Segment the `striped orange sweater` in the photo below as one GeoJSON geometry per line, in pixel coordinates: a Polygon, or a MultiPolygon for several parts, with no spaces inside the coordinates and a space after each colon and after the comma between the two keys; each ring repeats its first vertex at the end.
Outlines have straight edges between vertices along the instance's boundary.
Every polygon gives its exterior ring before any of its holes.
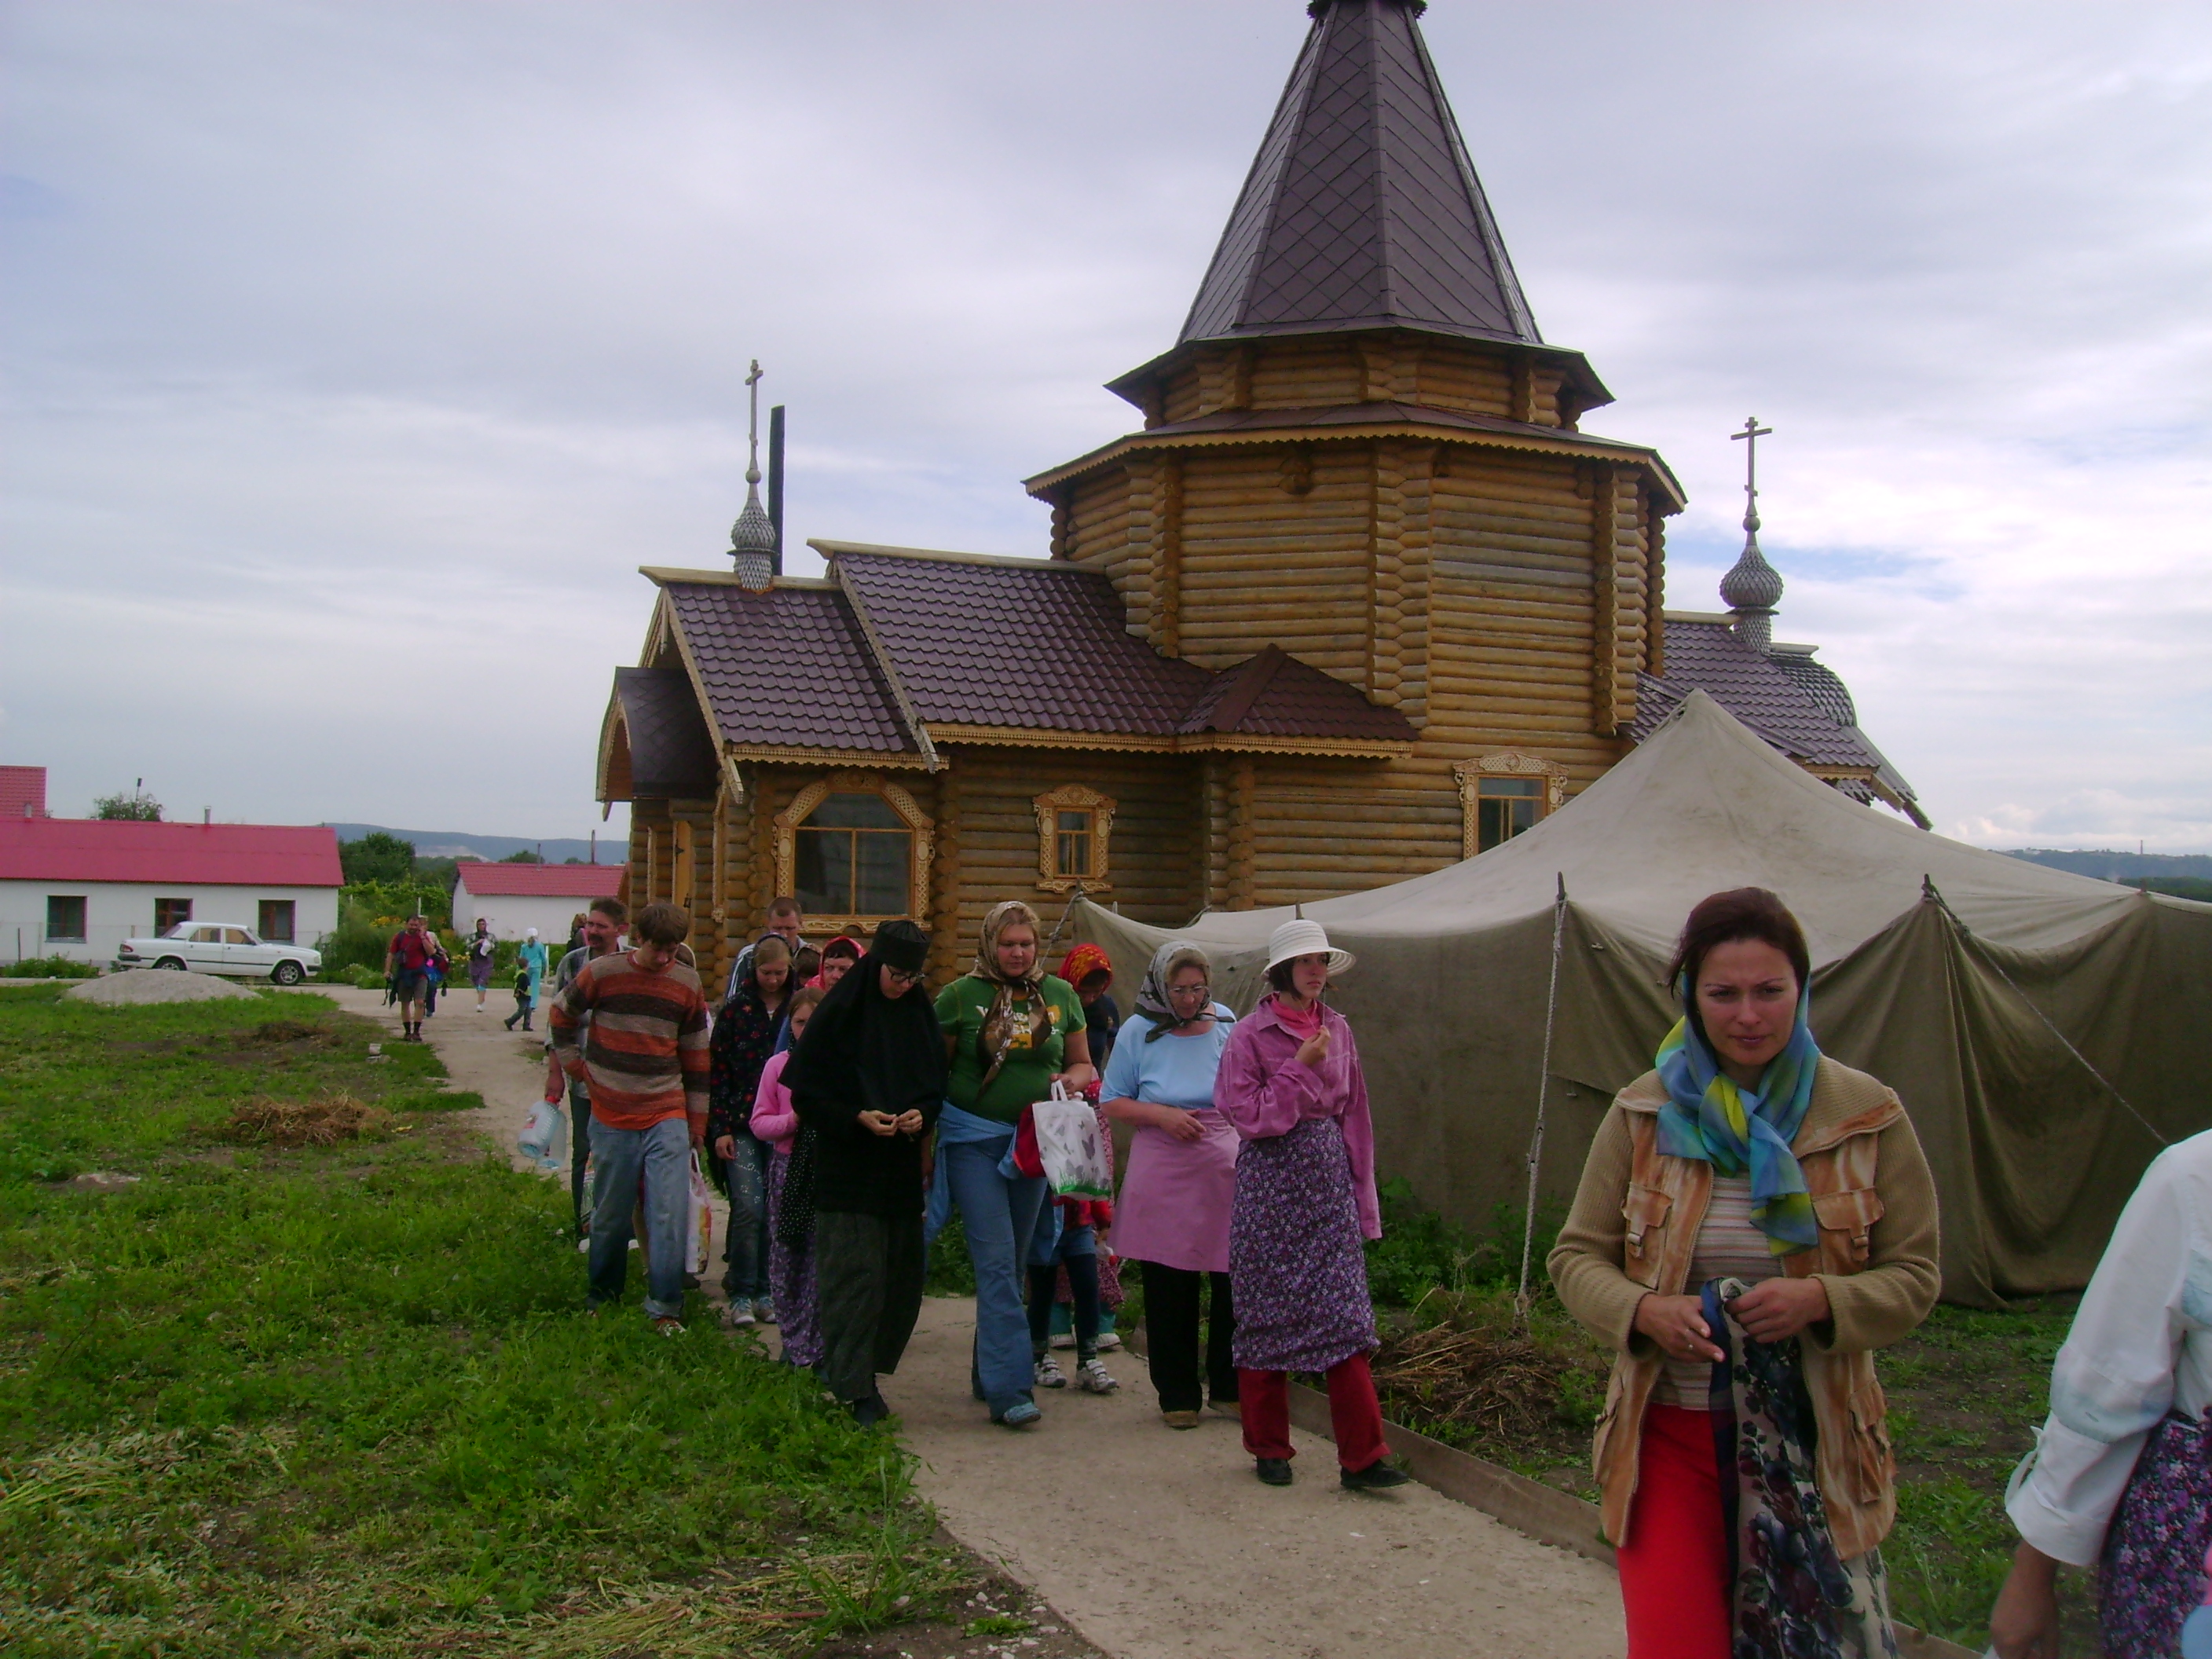
{"type": "Polygon", "coordinates": [[[585,1083],[596,1119],[613,1127],[641,1130],[677,1115],[688,1115],[694,1141],[705,1134],[708,1104],[709,1017],[700,981],[693,970],[675,962],[659,972],[646,972],[627,951],[599,957],[584,964],[549,1008],[554,1051],[564,1072],[585,1083]]]}

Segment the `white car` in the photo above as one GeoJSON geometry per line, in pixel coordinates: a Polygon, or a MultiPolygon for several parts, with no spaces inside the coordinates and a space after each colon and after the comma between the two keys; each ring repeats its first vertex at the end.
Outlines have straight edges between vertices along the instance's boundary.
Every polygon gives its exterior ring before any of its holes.
{"type": "Polygon", "coordinates": [[[232,924],[183,922],[158,938],[132,938],[122,943],[113,963],[115,969],[151,968],[235,976],[266,977],[281,986],[295,985],[321,971],[319,951],[289,943],[263,943],[251,928],[232,924]]]}

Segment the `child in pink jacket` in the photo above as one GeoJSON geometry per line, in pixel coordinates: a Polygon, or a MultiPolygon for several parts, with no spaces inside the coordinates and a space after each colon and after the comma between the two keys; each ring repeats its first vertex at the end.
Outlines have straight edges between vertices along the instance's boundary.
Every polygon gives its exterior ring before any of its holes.
{"type": "Polygon", "coordinates": [[[769,1264],[769,1291],[781,1320],[781,1358],[788,1364],[812,1368],[823,1359],[811,1231],[796,1245],[785,1242],[785,1193],[800,1121],[782,1078],[806,1024],[824,993],[808,988],[793,994],[787,1016],[789,1035],[786,1047],[769,1059],[761,1075],[750,1124],[752,1134],[772,1150],[768,1178],[770,1245],[769,1264]]]}

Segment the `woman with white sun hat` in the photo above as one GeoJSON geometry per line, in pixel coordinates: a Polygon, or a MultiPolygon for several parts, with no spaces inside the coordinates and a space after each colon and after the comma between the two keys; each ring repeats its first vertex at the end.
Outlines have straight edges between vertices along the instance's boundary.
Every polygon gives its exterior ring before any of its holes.
{"type": "Polygon", "coordinates": [[[1234,1346],[1245,1446],[1263,1483],[1291,1484],[1287,1383],[1290,1371],[1325,1373],[1342,1485],[1358,1490],[1401,1485],[1407,1477],[1389,1464],[1368,1356],[1378,1345],[1362,1243],[1381,1235],[1367,1093],[1349,1023],[1322,1000],[1331,977],[1352,967],[1352,955],[1331,945],[1321,924],[1299,918],[1271,935],[1266,975],[1271,991],[1230,1036],[1218,1073],[1214,1102],[1241,1137],[1231,1229],[1230,1271],[1237,1320],[1234,1346]]]}

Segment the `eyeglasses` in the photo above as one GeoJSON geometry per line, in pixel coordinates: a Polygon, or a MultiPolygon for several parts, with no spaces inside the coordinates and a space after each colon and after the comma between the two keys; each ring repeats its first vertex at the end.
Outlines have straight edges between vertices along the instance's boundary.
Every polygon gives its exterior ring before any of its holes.
{"type": "Polygon", "coordinates": [[[891,981],[902,987],[910,987],[921,981],[925,975],[921,972],[910,972],[886,966],[884,971],[891,981]]]}
{"type": "Polygon", "coordinates": [[[1201,997],[1210,995],[1210,986],[1203,983],[1194,985],[1170,988],[1169,994],[1171,998],[1201,997]]]}

